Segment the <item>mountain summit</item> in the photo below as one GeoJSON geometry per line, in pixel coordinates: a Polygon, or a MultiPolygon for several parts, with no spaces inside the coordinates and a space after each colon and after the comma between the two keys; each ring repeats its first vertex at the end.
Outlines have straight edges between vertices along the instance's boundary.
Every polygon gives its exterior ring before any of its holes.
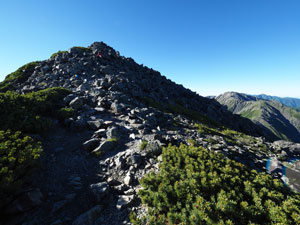
{"type": "Polygon", "coordinates": [[[11,90],[15,90],[20,93],[25,93],[53,87],[63,87],[71,90],[78,95],[83,95],[95,104],[103,106],[113,103],[119,107],[118,102],[128,103],[128,101],[139,102],[145,102],[160,106],[165,109],[170,108],[184,109],[192,110],[201,114],[233,129],[257,136],[262,136],[275,139],[272,134],[258,126],[225,110],[217,101],[202,97],[188,89],[171,81],[157,71],[136,63],[133,59],[124,57],[112,48],[102,42],[95,42],[87,48],[81,47],[74,47],[66,51],[60,51],[52,55],[50,59],[44,61],[31,63],[22,67],[17,71],[7,76],[0,86],[0,91],[11,90]],[[121,95],[121,99],[117,98],[121,95]]]}

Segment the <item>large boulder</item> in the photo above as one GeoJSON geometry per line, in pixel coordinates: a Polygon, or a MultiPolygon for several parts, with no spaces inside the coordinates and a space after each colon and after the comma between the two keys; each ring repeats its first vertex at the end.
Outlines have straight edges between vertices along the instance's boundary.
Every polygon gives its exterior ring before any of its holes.
{"type": "Polygon", "coordinates": [[[103,209],[103,206],[99,205],[97,205],[95,206],[86,212],[77,217],[73,222],[72,225],[94,225],[95,221],[100,217],[100,214],[103,209]]]}
{"type": "Polygon", "coordinates": [[[83,143],[83,146],[84,150],[89,151],[91,151],[96,148],[99,143],[99,139],[97,138],[93,138],[83,143]]]}
{"type": "Polygon", "coordinates": [[[83,103],[83,99],[81,97],[77,97],[73,99],[69,104],[69,106],[76,110],[80,109],[82,107],[83,103]]]}
{"type": "Polygon", "coordinates": [[[96,198],[98,202],[100,201],[108,194],[109,190],[109,185],[105,182],[101,182],[99,183],[98,183],[90,185],[92,191],[96,198]]]}
{"type": "Polygon", "coordinates": [[[110,139],[103,141],[100,145],[100,146],[96,148],[96,149],[91,152],[93,153],[97,153],[102,152],[100,153],[105,153],[110,151],[116,146],[117,142],[115,139],[110,139]]]}

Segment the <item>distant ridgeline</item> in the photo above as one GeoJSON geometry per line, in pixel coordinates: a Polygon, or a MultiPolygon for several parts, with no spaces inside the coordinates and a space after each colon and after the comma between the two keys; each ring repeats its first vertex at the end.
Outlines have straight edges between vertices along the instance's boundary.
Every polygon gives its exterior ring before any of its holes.
{"type": "Polygon", "coordinates": [[[260,100],[256,97],[235,93],[226,93],[213,99],[205,98],[171,81],[157,71],[136,63],[133,59],[124,57],[103,42],[96,42],[88,47],[77,47],[55,53],[47,60],[27,64],[7,76],[0,86],[0,224],[4,219],[7,224],[128,224],[130,219],[133,224],[300,224],[300,196],[282,183],[298,185],[281,171],[283,162],[287,165],[290,157],[300,155],[300,144],[282,141],[272,143],[277,137],[300,142],[300,112],[276,102],[260,100]],[[272,155],[273,161],[271,173],[266,167],[266,163],[272,155]],[[38,171],[33,177],[31,173],[34,169],[38,171]]]}
{"type": "Polygon", "coordinates": [[[283,97],[271,96],[263,94],[259,94],[261,95],[253,95],[256,97],[260,99],[267,100],[271,100],[279,102],[284,105],[287,106],[297,109],[299,112],[300,108],[300,99],[296,98],[287,97],[283,97]]]}
{"type": "Polygon", "coordinates": [[[300,142],[300,113],[298,109],[292,108],[284,105],[279,102],[280,101],[285,103],[296,107],[300,103],[300,99],[270,97],[265,95],[259,95],[262,97],[269,100],[263,100],[258,97],[253,96],[239,93],[231,92],[227,92],[223,94],[216,97],[215,99],[229,110],[246,118],[250,119],[254,122],[269,130],[280,139],[288,140],[296,142],[300,142]]]}

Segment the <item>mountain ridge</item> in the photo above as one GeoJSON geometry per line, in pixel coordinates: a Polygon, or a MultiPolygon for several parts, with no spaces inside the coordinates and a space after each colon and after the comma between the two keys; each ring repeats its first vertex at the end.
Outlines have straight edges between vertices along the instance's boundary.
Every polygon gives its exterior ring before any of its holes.
{"type": "Polygon", "coordinates": [[[245,94],[238,93],[234,92],[227,92],[223,94],[216,97],[215,99],[227,107],[227,109],[231,111],[236,114],[239,114],[253,121],[266,127],[277,136],[282,139],[291,140],[298,142],[300,141],[300,137],[299,133],[300,129],[300,119],[299,121],[300,115],[297,111],[282,104],[276,101],[270,100],[262,100],[257,97],[245,94]]]}
{"type": "Polygon", "coordinates": [[[298,98],[287,97],[283,97],[273,96],[264,94],[261,94],[257,95],[253,95],[256,97],[265,100],[272,100],[277,101],[284,105],[294,108],[299,108],[300,106],[300,99],[298,98]]]}
{"type": "Polygon", "coordinates": [[[185,89],[182,85],[178,85],[156,71],[147,67],[136,64],[133,59],[120,56],[120,53],[116,51],[102,42],[96,42],[87,48],[81,47],[74,47],[68,51],[60,51],[54,54],[47,60],[30,63],[25,65],[15,72],[7,76],[0,86],[0,91],[6,90],[9,85],[11,89],[15,89],[19,92],[23,93],[40,90],[49,87],[62,86],[76,91],[76,85],[80,86],[77,89],[83,91],[92,86],[96,86],[101,84],[105,86],[112,85],[108,90],[115,91],[124,91],[124,87],[128,93],[135,98],[144,98],[143,100],[154,103],[164,103],[161,105],[167,105],[180,106],[200,112],[204,115],[212,118],[212,119],[232,128],[254,135],[262,135],[272,139],[276,138],[268,130],[264,130],[260,127],[256,127],[244,118],[235,118],[235,123],[230,123],[236,115],[233,115],[229,112],[224,111],[223,107],[213,100],[207,99],[188,89],[185,89]],[[97,83],[92,83],[91,81],[98,78],[103,79],[97,83]],[[68,55],[73,56],[71,62],[67,62],[68,55]],[[105,75],[107,73],[112,74],[116,69],[119,74],[105,75]],[[95,73],[102,74],[100,77],[96,77],[95,73]],[[23,76],[19,75],[20,71],[24,71],[23,76]],[[130,76],[130,72],[135,74],[138,76],[130,76]],[[101,53],[101,58],[96,54],[101,53]],[[75,59],[79,60],[75,65],[75,59]],[[99,64],[100,68],[94,68],[99,64]],[[104,64],[101,66],[99,60],[104,64]],[[170,90],[176,87],[176,90],[170,90]],[[67,83],[63,83],[66,79],[67,83]],[[74,67],[68,68],[72,65],[74,67]]]}
{"type": "MultiPolygon", "coordinates": [[[[300,215],[297,195],[283,185],[283,181],[295,190],[300,189],[290,176],[285,176],[282,171],[289,160],[300,155],[300,144],[280,140],[273,142],[275,135],[263,127],[230,112],[217,102],[200,96],[163,76],[157,71],[135,63],[133,59],[124,57],[103,42],[96,42],[87,48],[75,47],[54,54],[47,60],[26,65],[8,76],[0,85],[0,106],[1,117],[0,130],[8,127],[13,124],[27,136],[20,143],[34,142],[38,145],[33,150],[42,148],[44,152],[40,158],[41,167],[36,169],[26,179],[21,190],[9,190],[12,197],[6,202],[0,201],[1,214],[5,213],[5,224],[72,224],[76,225],[97,224],[139,224],[146,216],[146,221],[156,223],[158,218],[161,222],[180,223],[185,217],[189,224],[195,223],[195,218],[200,223],[223,223],[233,221],[239,224],[246,222],[269,223],[278,221],[287,224],[295,222],[294,215],[300,215]],[[275,168],[268,168],[267,163],[271,159],[277,163],[275,168]],[[280,216],[273,217],[269,210],[280,210],[280,216]],[[197,209],[203,203],[209,206],[205,211],[197,209]],[[288,204],[292,209],[287,212],[282,208],[288,204]],[[244,216],[233,213],[242,210],[244,216]],[[226,202],[238,202],[227,206],[226,202]],[[260,199],[257,198],[258,194],[264,196],[260,199]],[[227,208],[220,208],[224,203],[227,208]]],[[[18,151],[10,153],[10,146],[19,148],[11,143],[19,143],[18,135],[12,133],[13,131],[0,131],[0,148],[17,157],[18,151]],[[9,139],[2,143],[2,136],[9,139]]],[[[13,177],[8,172],[6,183],[13,177]]],[[[252,100],[244,96],[238,96],[242,99],[252,100]]],[[[6,161],[8,157],[4,157],[1,163],[6,161]]]]}

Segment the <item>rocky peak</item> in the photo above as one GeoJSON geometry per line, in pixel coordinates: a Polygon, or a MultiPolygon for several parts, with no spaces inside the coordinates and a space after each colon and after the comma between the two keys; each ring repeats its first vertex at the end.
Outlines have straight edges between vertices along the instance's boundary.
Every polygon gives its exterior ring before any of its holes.
{"type": "Polygon", "coordinates": [[[86,96],[86,98],[90,98],[92,102],[104,105],[112,100],[118,103],[128,104],[128,102],[133,102],[142,103],[160,108],[161,110],[170,111],[169,109],[180,112],[187,111],[193,111],[210,118],[233,129],[239,130],[254,135],[261,135],[268,132],[262,132],[261,128],[252,123],[237,116],[226,110],[215,100],[202,97],[194,92],[179,85],[161,75],[159,72],[145,66],[137,64],[133,59],[122,56],[111,47],[102,42],[95,42],[87,48],[81,47],[75,47],[71,48],[67,51],[55,53],[50,59],[40,62],[25,82],[13,84],[13,88],[19,92],[34,91],[52,87],[64,87],[73,91],[75,95],[86,96]],[[115,94],[123,97],[121,98],[114,98],[115,94]]]}
{"type": "Polygon", "coordinates": [[[235,99],[237,101],[257,101],[258,99],[257,97],[241,93],[235,92],[226,92],[216,97],[217,100],[222,99],[235,99]]]}

